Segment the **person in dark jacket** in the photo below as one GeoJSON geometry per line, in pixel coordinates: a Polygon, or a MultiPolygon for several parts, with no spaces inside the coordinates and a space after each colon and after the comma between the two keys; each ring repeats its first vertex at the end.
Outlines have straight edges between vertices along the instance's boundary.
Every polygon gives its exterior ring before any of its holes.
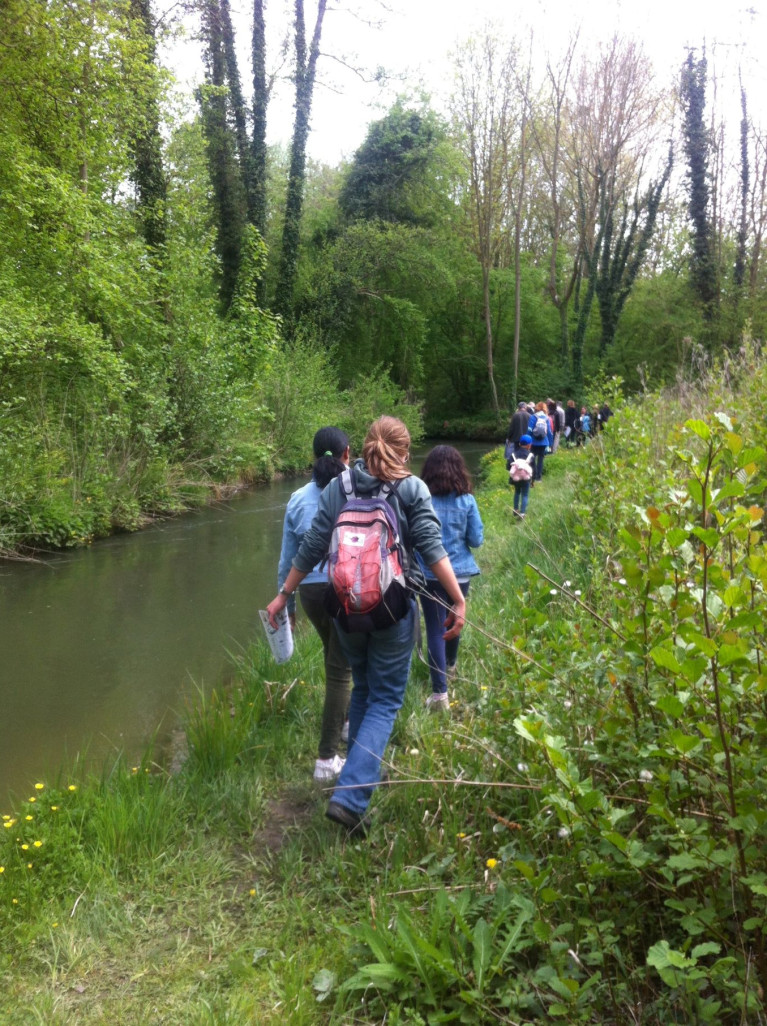
{"type": "Polygon", "coordinates": [[[534,470],[533,483],[541,480],[544,472],[544,457],[547,450],[551,448],[553,441],[552,429],[545,402],[540,402],[536,405],[535,412],[529,418],[528,425],[526,433],[530,435],[532,440],[532,451],[535,458],[534,463],[534,470]],[[543,437],[539,437],[535,429],[536,421],[544,420],[546,433],[543,437]]]}
{"type": "Polygon", "coordinates": [[[507,471],[509,468],[513,449],[517,446],[522,435],[526,432],[530,416],[525,402],[520,402],[515,413],[512,417],[508,429],[506,443],[506,453],[507,471]]]}
{"type": "Polygon", "coordinates": [[[567,403],[567,407],[565,411],[565,436],[567,444],[570,445],[575,441],[575,436],[578,417],[578,412],[574,400],[570,399],[567,403]]]}

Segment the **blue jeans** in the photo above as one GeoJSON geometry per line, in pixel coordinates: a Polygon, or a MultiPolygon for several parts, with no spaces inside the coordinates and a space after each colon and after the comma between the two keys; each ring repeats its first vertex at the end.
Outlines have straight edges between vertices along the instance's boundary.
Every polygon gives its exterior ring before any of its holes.
{"type": "Polygon", "coordinates": [[[347,758],[332,796],[332,800],[358,814],[364,813],[380,778],[381,762],[398,712],[403,702],[415,637],[416,605],[411,601],[409,614],[387,629],[363,633],[346,633],[336,625],[341,647],[352,670],[353,687],[349,709],[349,737],[347,758]]]}
{"type": "Polygon", "coordinates": [[[526,513],[529,498],[530,484],[530,480],[518,481],[514,483],[514,504],[513,508],[524,514],[526,513]]]}
{"type": "MultiPolygon", "coordinates": [[[[451,602],[443,588],[437,581],[427,580],[426,589],[434,598],[421,594],[421,601],[426,629],[429,670],[433,693],[447,693],[446,666],[453,666],[457,660],[460,636],[445,642],[443,636],[445,629],[445,622],[451,602]]],[[[465,597],[468,593],[469,581],[458,584],[465,597]]]]}

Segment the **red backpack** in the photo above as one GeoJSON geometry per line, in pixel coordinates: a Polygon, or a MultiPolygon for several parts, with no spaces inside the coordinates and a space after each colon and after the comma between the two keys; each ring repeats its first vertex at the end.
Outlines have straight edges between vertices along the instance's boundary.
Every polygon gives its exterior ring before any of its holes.
{"type": "Polygon", "coordinates": [[[404,617],[411,607],[403,568],[404,556],[399,536],[396,512],[388,500],[389,495],[396,495],[396,485],[384,483],[376,495],[357,498],[353,470],[347,469],[338,478],[344,501],[334,524],[327,558],[329,583],[326,595],[326,608],[346,632],[364,632],[386,628],[404,617]]]}

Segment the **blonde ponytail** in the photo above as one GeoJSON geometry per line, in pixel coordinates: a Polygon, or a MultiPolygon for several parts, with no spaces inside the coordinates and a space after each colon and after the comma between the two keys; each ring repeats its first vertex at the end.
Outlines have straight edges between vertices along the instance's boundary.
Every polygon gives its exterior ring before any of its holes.
{"type": "Polygon", "coordinates": [[[392,481],[408,477],[411,473],[407,465],[409,457],[410,435],[406,425],[398,419],[390,416],[382,416],[371,425],[363,445],[362,456],[368,471],[375,477],[383,481],[392,481]]]}

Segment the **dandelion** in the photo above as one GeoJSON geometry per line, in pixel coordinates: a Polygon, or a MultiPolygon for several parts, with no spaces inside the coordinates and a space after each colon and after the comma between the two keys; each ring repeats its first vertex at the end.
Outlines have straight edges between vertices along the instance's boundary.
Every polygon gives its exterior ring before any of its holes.
{"type": "Polygon", "coordinates": [[[33,821],[34,817],[32,815],[29,815],[25,816],[25,821],[33,821]]]}
{"type": "Polygon", "coordinates": [[[26,843],[22,843],[21,846],[22,850],[26,850],[25,851],[29,849],[29,845],[26,843]]]}
{"type": "Polygon", "coordinates": [[[0,874],[1,874],[5,872],[5,868],[4,866],[0,866],[0,874]]]}
{"type": "Polygon", "coordinates": [[[457,834],[457,838],[460,839],[465,839],[467,835],[466,834],[465,832],[458,832],[457,834]]]}
{"type": "Polygon", "coordinates": [[[550,588],[550,593],[552,596],[556,596],[558,593],[558,589],[554,588],[552,588],[551,590],[550,588]]]}
{"type": "Polygon", "coordinates": [[[488,858],[486,862],[487,868],[493,870],[498,864],[498,860],[494,858],[488,858]]]}
{"type": "Polygon", "coordinates": [[[14,819],[10,819],[3,823],[4,828],[9,828],[13,827],[16,822],[16,820],[14,819]]]}
{"type": "Polygon", "coordinates": [[[650,770],[642,769],[639,773],[639,778],[641,781],[648,782],[653,779],[653,774],[650,770]]]}
{"type": "Polygon", "coordinates": [[[480,690],[485,691],[489,690],[488,689],[487,686],[480,686],[480,690]]]}
{"type": "Polygon", "coordinates": [[[17,898],[13,898],[12,900],[12,904],[16,905],[18,904],[18,900],[17,898]]]}
{"type": "Polygon", "coordinates": [[[73,792],[77,790],[77,785],[71,784],[67,787],[70,792],[73,792]]]}
{"type": "Polygon", "coordinates": [[[581,596],[582,593],[580,589],[576,589],[573,594],[577,597],[581,596]]]}
{"type": "Polygon", "coordinates": [[[567,699],[563,701],[563,706],[565,710],[570,710],[572,707],[572,701],[568,699],[567,699]]]}
{"type": "Polygon", "coordinates": [[[517,765],[517,769],[520,773],[524,773],[528,772],[529,768],[528,764],[520,761],[517,765]]]}
{"type": "Polygon", "coordinates": [[[2,818],[4,821],[9,819],[11,818],[9,814],[4,814],[3,813],[2,818]]]}
{"type": "Polygon", "coordinates": [[[35,848],[39,848],[42,846],[43,842],[41,840],[37,840],[33,842],[33,844],[35,848]]]}
{"type": "Polygon", "coordinates": [[[59,806],[57,805],[53,805],[50,807],[52,812],[53,810],[54,812],[59,810],[59,806]]]}
{"type": "Polygon", "coordinates": [[[419,751],[417,748],[413,748],[409,750],[409,755],[413,756],[417,756],[419,755],[419,751]]]}
{"type": "Polygon", "coordinates": [[[44,783],[38,782],[34,785],[36,790],[42,790],[44,787],[44,783]]]}
{"type": "Polygon", "coordinates": [[[566,580],[563,582],[563,586],[567,588],[571,587],[572,582],[570,580],[566,580]]]}
{"type": "Polygon", "coordinates": [[[137,766],[133,766],[131,769],[131,773],[133,774],[137,774],[139,769],[137,766]]]}
{"type": "Polygon", "coordinates": [[[618,584],[622,586],[625,586],[627,582],[625,578],[622,577],[618,579],[618,584]]]}
{"type": "Polygon", "coordinates": [[[28,862],[26,868],[31,870],[33,868],[33,864],[30,862],[29,864],[28,862]]]}
{"type": "Polygon", "coordinates": [[[35,803],[37,799],[36,798],[35,796],[32,796],[27,800],[31,803],[35,803]]]}
{"type": "Polygon", "coordinates": [[[53,922],[52,924],[52,928],[57,928],[59,924],[57,923],[59,922],[53,922]]]}
{"type": "Polygon", "coordinates": [[[558,831],[558,837],[561,839],[567,839],[570,835],[570,830],[566,827],[562,826],[558,831]]]}
{"type": "Polygon", "coordinates": [[[256,894],[256,890],[253,888],[252,887],[249,891],[249,895],[253,898],[256,894]]]}

